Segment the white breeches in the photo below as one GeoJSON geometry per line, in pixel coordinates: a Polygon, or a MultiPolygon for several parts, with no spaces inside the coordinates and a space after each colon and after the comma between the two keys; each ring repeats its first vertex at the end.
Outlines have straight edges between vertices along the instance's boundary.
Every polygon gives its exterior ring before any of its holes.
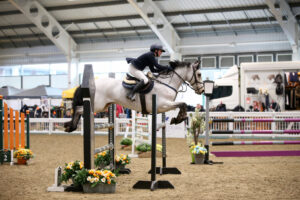
{"type": "Polygon", "coordinates": [[[129,64],[128,71],[129,73],[140,80],[144,80],[144,84],[147,84],[148,83],[148,79],[143,72],[143,71],[137,69],[131,64],[129,64]]]}

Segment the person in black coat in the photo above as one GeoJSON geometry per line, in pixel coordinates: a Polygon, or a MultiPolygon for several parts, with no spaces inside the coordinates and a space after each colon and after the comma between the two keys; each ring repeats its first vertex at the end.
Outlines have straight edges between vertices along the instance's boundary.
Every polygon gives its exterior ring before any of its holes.
{"type": "Polygon", "coordinates": [[[143,54],[137,58],[126,58],[126,59],[129,64],[129,70],[128,68],[129,73],[141,81],[127,94],[127,98],[132,100],[133,102],[135,93],[139,91],[142,88],[148,83],[148,79],[143,72],[143,71],[147,66],[149,67],[151,72],[155,72],[158,73],[165,70],[174,70],[169,66],[164,66],[157,63],[156,57],[160,57],[163,51],[164,53],[165,51],[161,45],[153,44],[155,45],[151,45],[150,50],[149,52],[143,54]]]}

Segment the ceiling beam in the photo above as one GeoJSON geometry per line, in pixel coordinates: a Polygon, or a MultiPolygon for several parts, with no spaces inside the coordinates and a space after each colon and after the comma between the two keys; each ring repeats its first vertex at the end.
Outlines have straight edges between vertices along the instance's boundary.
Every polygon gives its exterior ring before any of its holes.
{"type": "MultiPolygon", "coordinates": [[[[225,25],[229,23],[232,25],[233,24],[242,24],[246,23],[247,24],[251,23],[268,22],[273,22],[277,20],[273,17],[269,17],[271,18],[264,18],[246,19],[226,20],[211,21],[209,22],[206,21],[202,22],[189,22],[189,24],[185,23],[172,23],[173,27],[176,28],[182,28],[189,27],[191,26],[195,28],[197,27],[213,25],[225,25]]],[[[117,28],[91,29],[84,29],[81,31],[68,31],[68,33],[72,35],[76,34],[80,34],[83,30],[86,33],[102,33],[118,31],[120,32],[125,31],[131,31],[134,29],[135,31],[144,30],[150,30],[150,26],[133,26],[131,27],[121,27],[117,28]]],[[[19,35],[24,38],[28,38],[36,36],[40,37],[45,35],[41,33],[36,33],[38,34],[29,34],[19,35]]],[[[0,26],[0,30],[5,29],[9,29],[14,28],[16,27],[8,26],[0,26]]],[[[163,28],[163,24],[158,24],[157,27],[159,28],[163,28]]],[[[13,35],[9,35],[12,39],[16,36],[13,35]]],[[[4,37],[0,37],[1,40],[4,37]]],[[[29,28],[27,27],[21,27],[24,28],[29,28]]]]}
{"type": "MultiPolygon", "coordinates": [[[[275,4],[275,0],[265,0],[266,3],[269,7],[271,12],[274,16],[278,22],[286,36],[292,48],[295,53],[295,55],[299,53],[299,27],[297,21],[292,12],[290,7],[285,0],[280,0],[279,5],[279,9],[276,9],[275,4]],[[283,17],[285,17],[289,20],[286,22],[282,21],[283,17]]],[[[300,58],[299,54],[297,60],[300,59],[300,58]]]]}
{"type": "Polygon", "coordinates": [[[9,2],[17,8],[34,24],[63,52],[64,56],[65,54],[69,59],[74,56],[74,52],[76,49],[77,45],[73,39],[67,32],[56,20],[39,2],[30,0],[29,1],[19,0],[9,0],[9,2]]]}
{"type": "Polygon", "coordinates": [[[145,0],[143,5],[141,8],[135,0],[127,0],[138,13],[144,20],[146,24],[147,24],[165,46],[170,54],[174,54],[176,51],[176,45],[180,42],[180,38],[175,29],[165,16],[159,7],[151,0],[145,0]],[[152,19],[149,18],[147,14],[148,12],[148,8],[152,8],[154,12],[154,15],[152,19]],[[164,26],[160,29],[157,27],[158,23],[158,21],[162,22],[164,26]]]}
{"type": "MultiPolygon", "coordinates": [[[[109,6],[127,4],[127,0],[119,0],[117,1],[108,1],[91,3],[73,4],[69,5],[53,6],[44,7],[48,11],[50,11],[67,10],[74,9],[91,8],[109,6]]],[[[207,9],[206,13],[209,12],[211,13],[216,12],[228,12],[246,10],[253,10],[268,9],[268,5],[256,5],[252,6],[244,6],[229,8],[225,8],[207,9]]],[[[12,10],[8,11],[4,11],[0,12],[0,16],[9,15],[21,14],[22,13],[18,10],[12,10]]],[[[300,2],[292,2],[288,5],[292,8],[296,7],[300,7],[300,2]]],[[[181,11],[176,11],[174,12],[170,12],[170,16],[172,13],[175,14],[181,11]]],[[[275,4],[275,8],[279,8],[279,4],[275,4]]],[[[145,2],[142,0],[137,0],[137,2],[145,2]]],[[[155,1],[164,1],[162,0],[152,0],[155,1]]],[[[169,16],[165,13],[164,12],[165,16],[169,16]]],[[[205,12],[205,10],[202,11],[205,12]]],[[[189,13],[192,14],[192,12],[189,13]]]]}

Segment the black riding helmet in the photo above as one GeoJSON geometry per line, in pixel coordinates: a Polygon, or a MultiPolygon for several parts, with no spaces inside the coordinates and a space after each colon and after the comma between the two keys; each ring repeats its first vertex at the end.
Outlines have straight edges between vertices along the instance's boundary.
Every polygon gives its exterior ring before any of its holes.
{"type": "Polygon", "coordinates": [[[154,44],[152,46],[151,44],[150,51],[153,52],[156,50],[161,50],[162,52],[166,52],[165,51],[162,46],[163,45],[154,44]]]}

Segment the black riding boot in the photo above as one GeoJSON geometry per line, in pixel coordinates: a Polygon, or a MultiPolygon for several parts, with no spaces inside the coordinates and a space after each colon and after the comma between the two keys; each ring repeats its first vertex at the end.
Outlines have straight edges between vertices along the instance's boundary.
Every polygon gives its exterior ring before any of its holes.
{"type": "Polygon", "coordinates": [[[142,80],[127,94],[127,98],[133,101],[135,100],[134,97],[135,93],[139,91],[140,89],[144,87],[145,83],[144,85],[144,80],[142,80]]]}

